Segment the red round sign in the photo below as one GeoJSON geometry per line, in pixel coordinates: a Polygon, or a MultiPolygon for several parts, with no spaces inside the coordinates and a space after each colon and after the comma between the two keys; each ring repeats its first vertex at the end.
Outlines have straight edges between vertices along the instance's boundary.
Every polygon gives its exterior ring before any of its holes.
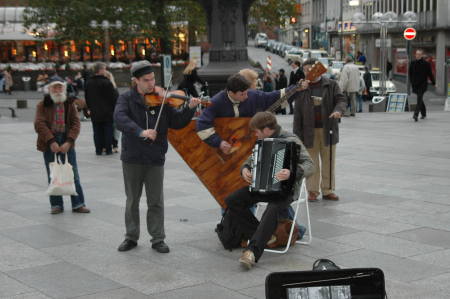
{"type": "Polygon", "coordinates": [[[404,38],[407,40],[413,40],[416,36],[416,31],[415,29],[410,27],[411,28],[406,28],[404,31],[404,38]]]}

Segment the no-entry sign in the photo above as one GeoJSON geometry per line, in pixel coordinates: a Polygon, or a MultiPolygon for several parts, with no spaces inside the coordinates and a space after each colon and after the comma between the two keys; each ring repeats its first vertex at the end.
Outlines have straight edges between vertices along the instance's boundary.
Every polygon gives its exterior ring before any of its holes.
{"type": "Polygon", "coordinates": [[[416,36],[416,31],[415,29],[410,27],[411,28],[406,28],[404,31],[404,38],[407,40],[413,40],[416,36]]]}

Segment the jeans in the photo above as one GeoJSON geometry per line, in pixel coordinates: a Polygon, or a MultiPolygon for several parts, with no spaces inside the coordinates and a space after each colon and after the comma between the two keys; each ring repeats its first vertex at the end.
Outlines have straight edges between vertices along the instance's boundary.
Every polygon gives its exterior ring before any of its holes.
{"type": "Polygon", "coordinates": [[[94,138],[95,150],[97,155],[101,155],[104,148],[105,150],[106,148],[106,154],[110,154],[112,153],[113,131],[113,123],[111,122],[94,122],[93,120],[92,125],[93,123],[94,138]]]}
{"type": "Polygon", "coordinates": [[[357,94],[357,99],[358,105],[357,105],[358,107],[357,112],[363,112],[363,96],[361,94],[357,94]]]}
{"type": "MultiPolygon", "coordinates": [[[[74,174],[74,180],[76,191],[78,195],[72,195],[71,197],[72,209],[76,209],[85,206],[84,200],[84,196],[80,181],[77,165],[75,149],[71,148],[67,153],[68,161],[72,166],[74,174]]],[[[51,150],[47,150],[47,151],[43,153],[48,179],[48,183],[50,183],[50,174],[49,163],[54,161],[55,154],[51,150]]],[[[50,203],[52,208],[58,207],[64,210],[64,204],[62,196],[49,196],[50,203]]],[[[65,134],[55,134],[56,142],[61,146],[65,141],[65,134]]],[[[59,158],[61,162],[65,162],[65,154],[58,153],[59,158]]]]}

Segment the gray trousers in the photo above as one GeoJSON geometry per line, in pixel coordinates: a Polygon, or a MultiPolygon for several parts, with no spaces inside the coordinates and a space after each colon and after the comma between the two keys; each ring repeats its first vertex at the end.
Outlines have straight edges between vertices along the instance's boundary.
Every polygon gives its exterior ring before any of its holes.
{"type": "Polygon", "coordinates": [[[164,167],[139,164],[133,164],[122,162],[126,199],[125,221],[126,229],[126,239],[132,240],[138,242],[140,231],[140,223],[139,204],[144,184],[147,200],[147,228],[148,232],[152,238],[151,241],[154,244],[164,240],[165,239],[164,224],[164,208],[163,189],[164,167]]]}
{"type": "Polygon", "coordinates": [[[347,92],[348,102],[348,103],[350,107],[350,113],[351,115],[355,115],[356,111],[356,102],[357,92],[347,92]]]}

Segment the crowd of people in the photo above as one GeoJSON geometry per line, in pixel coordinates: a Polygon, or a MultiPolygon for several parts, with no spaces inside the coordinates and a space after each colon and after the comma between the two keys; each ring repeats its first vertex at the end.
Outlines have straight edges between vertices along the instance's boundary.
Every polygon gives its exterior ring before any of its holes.
{"type": "MultiPolygon", "coordinates": [[[[197,136],[207,145],[220,151],[225,155],[231,155],[232,145],[215,130],[215,117],[250,117],[249,129],[258,139],[275,138],[290,140],[298,145],[299,157],[295,174],[289,169],[282,169],[274,175],[280,181],[296,178],[294,187],[286,193],[264,194],[251,191],[246,187],[236,190],[228,190],[229,195],[225,200],[228,214],[237,219],[244,219],[243,224],[256,220],[250,208],[257,202],[268,202],[268,206],[250,237],[238,262],[249,270],[260,259],[277,226],[279,218],[289,218],[292,213],[289,205],[297,198],[302,179],[306,178],[309,201],[326,200],[336,201],[340,198],[335,192],[335,173],[336,147],[339,141],[339,119],[349,110],[353,117],[357,108],[356,98],[371,85],[367,67],[363,77],[349,56],[338,81],[320,75],[312,81],[306,79],[317,61],[313,57],[303,62],[294,62],[288,80],[282,68],[274,78],[267,73],[263,75],[262,89],[258,89],[259,74],[251,69],[244,69],[228,78],[226,88],[212,97],[210,106],[204,109],[196,123],[197,136]],[[286,94],[292,95],[275,111],[285,114],[288,105],[293,118],[293,133],[285,132],[278,124],[274,114],[266,110],[286,94]]],[[[137,246],[140,235],[139,203],[144,186],[147,200],[147,230],[151,238],[152,248],[161,254],[171,251],[165,242],[164,217],[164,167],[168,145],[168,129],[182,129],[191,121],[200,102],[195,82],[203,83],[196,72],[196,61],[188,65],[184,73],[183,87],[192,97],[179,109],[164,105],[148,106],[144,95],[165,91],[155,84],[155,74],[151,64],[146,60],[134,62],[131,68],[132,88],[119,96],[113,76],[108,72],[104,63],[96,63],[93,68],[94,74],[84,84],[85,97],[94,132],[95,155],[111,155],[118,146],[114,136],[115,129],[121,132],[121,159],[125,190],[125,240],[118,246],[118,251],[128,251],[137,246]]],[[[43,100],[38,104],[34,125],[38,135],[37,149],[42,152],[49,182],[51,176],[49,165],[58,156],[63,160],[67,159],[73,168],[76,195],[71,196],[72,212],[77,213],[90,213],[86,206],[77,165],[75,145],[80,132],[80,119],[75,104],[78,98],[70,93],[71,80],[65,80],[55,74],[48,79],[43,100]]],[[[418,51],[411,68],[418,74],[412,74],[413,90],[421,97],[425,91],[427,77],[434,81],[428,65],[422,61],[423,52],[418,51]]],[[[60,214],[64,212],[63,196],[49,196],[51,214],[60,214]]],[[[253,171],[248,160],[241,167],[240,174],[247,183],[251,183],[253,171]]],[[[416,122],[419,111],[425,119],[426,110],[421,98],[413,115],[416,122]]]]}

